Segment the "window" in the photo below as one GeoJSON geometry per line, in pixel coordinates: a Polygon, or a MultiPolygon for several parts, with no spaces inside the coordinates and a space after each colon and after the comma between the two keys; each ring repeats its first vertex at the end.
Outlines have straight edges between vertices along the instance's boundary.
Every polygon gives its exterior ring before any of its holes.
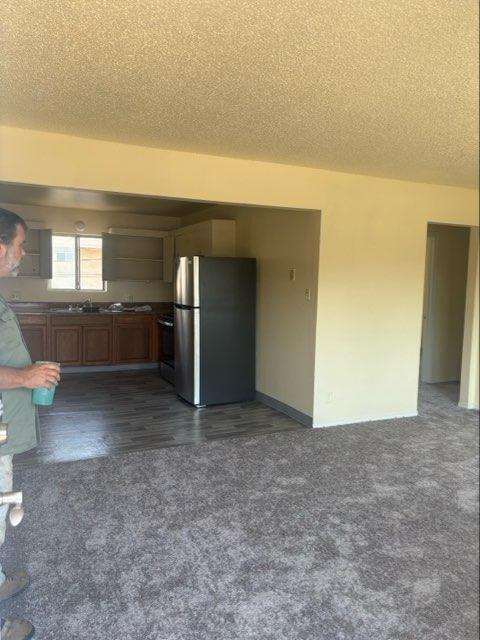
{"type": "Polygon", "coordinates": [[[59,289],[86,290],[104,290],[104,283],[102,279],[102,239],[98,237],[58,235],[52,235],[52,275],[51,288],[59,289]]]}

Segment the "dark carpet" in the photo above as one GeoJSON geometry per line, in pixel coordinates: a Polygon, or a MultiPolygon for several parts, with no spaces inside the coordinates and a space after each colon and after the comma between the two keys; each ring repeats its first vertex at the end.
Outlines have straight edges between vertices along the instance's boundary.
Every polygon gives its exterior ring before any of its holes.
{"type": "Polygon", "coordinates": [[[26,492],[26,518],[17,531],[9,530],[3,557],[7,568],[19,561],[32,573],[32,586],[0,612],[22,614],[36,623],[38,640],[464,640],[477,639],[477,539],[477,438],[478,412],[460,410],[439,389],[426,390],[421,417],[315,430],[304,430],[228,440],[66,463],[40,465],[20,470],[15,483],[26,492]]]}

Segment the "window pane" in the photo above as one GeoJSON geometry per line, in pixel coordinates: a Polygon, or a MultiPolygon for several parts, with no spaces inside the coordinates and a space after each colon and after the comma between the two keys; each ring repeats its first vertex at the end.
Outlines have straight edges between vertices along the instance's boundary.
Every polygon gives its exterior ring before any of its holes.
{"type": "Polygon", "coordinates": [[[51,287],[63,289],[75,289],[75,240],[74,236],[54,236],[52,238],[52,278],[51,287]]]}
{"type": "Polygon", "coordinates": [[[79,250],[80,254],[79,258],[80,266],[80,289],[86,289],[103,290],[102,269],[102,238],[79,237],[79,250]]]}

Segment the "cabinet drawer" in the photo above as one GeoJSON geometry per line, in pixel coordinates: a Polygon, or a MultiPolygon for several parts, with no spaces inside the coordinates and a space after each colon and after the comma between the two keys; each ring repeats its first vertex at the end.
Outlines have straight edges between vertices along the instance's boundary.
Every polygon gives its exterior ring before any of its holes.
{"type": "Polygon", "coordinates": [[[119,325],[126,325],[137,324],[141,323],[146,324],[152,323],[154,319],[154,314],[149,314],[131,313],[115,317],[115,322],[119,325]]]}
{"type": "Polygon", "coordinates": [[[18,321],[21,326],[28,325],[34,325],[45,326],[47,323],[47,314],[27,314],[21,313],[23,314],[17,314],[18,321]]]}
{"type": "Polygon", "coordinates": [[[52,326],[93,326],[102,325],[107,326],[111,326],[112,322],[112,317],[108,315],[82,315],[77,314],[73,315],[52,315],[51,322],[52,326]]]}

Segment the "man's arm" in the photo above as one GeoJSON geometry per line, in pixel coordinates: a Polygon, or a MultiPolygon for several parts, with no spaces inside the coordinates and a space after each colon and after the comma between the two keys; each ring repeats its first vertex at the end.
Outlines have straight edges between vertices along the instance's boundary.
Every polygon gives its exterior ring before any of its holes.
{"type": "Polygon", "coordinates": [[[19,388],[24,388],[33,389],[41,387],[45,387],[50,388],[59,382],[60,378],[60,366],[52,363],[46,364],[34,364],[25,368],[0,367],[0,390],[5,390],[19,388]]]}

